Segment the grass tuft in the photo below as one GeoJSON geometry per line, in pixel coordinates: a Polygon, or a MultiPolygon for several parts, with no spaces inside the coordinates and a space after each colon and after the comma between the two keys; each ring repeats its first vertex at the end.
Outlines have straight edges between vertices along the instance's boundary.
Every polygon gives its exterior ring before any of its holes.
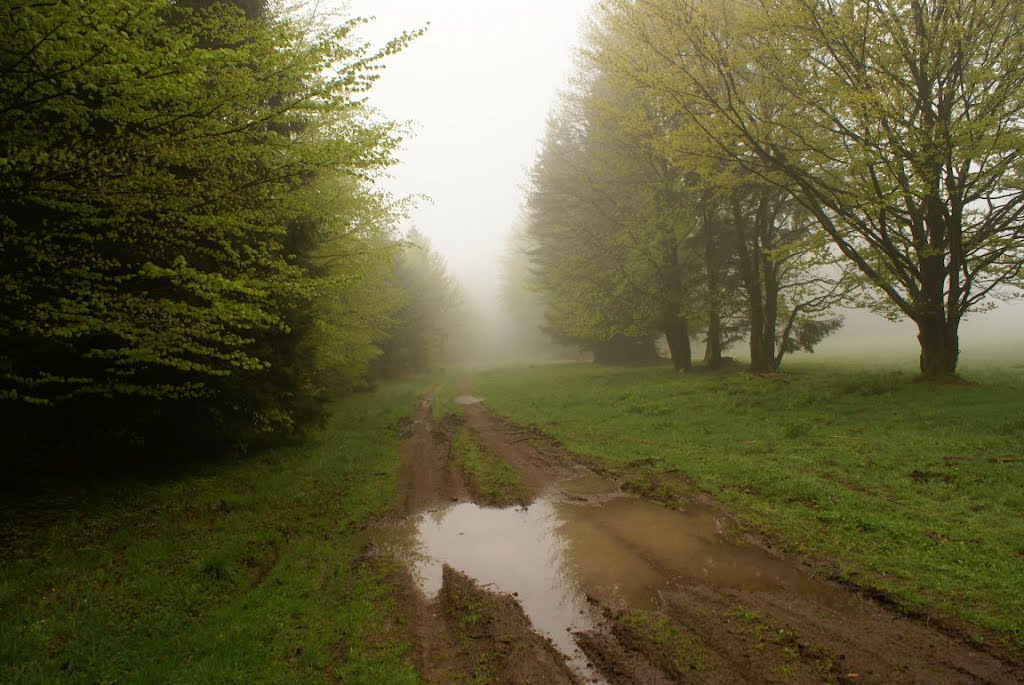
{"type": "Polygon", "coordinates": [[[485,503],[492,506],[505,506],[522,501],[525,495],[524,487],[516,471],[503,460],[487,451],[465,428],[459,427],[455,432],[452,439],[452,450],[462,468],[485,503]]]}

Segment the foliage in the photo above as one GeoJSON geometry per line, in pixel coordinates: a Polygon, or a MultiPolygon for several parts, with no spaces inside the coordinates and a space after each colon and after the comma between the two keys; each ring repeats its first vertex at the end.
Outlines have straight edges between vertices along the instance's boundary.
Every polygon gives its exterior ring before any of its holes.
{"type": "MultiPolygon", "coordinates": [[[[683,104],[665,94],[677,79],[671,70],[659,67],[643,49],[636,51],[631,12],[644,14],[633,6],[609,4],[601,11],[586,54],[593,65],[621,88],[631,89],[639,99],[646,100],[665,124],[650,143],[670,162],[681,192],[690,197],[689,207],[679,208],[691,215],[695,228],[687,249],[692,275],[686,287],[704,315],[707,346],[705,360],[712,369],[723,365],[723,347],[745,335],[750,345],[751,370],[776,371],[791,346],[789,338],[795,320],[786,316],[798,313],[802,321],[810,321],[841,301],[847,290],[845,275],[825,242],[814,238],[811,218],[794,199],[791,187],[759,170],[757,174],[720,151],[742,145],[740,140],[721,130],[714,109],[692,99],[683,104]]],[[[773,112],[776,106],[772,97],[747,87],[735,93],[752,107],[773,112]]],[[[657,20],[670,21],[671,17],[657,15],[657,20]]],[[[837,327],[820,328],[831,333],[837,327]]]]}
{"type": "Polygon", "coordinates": [[[660,125],[655,116],[631,91],[619,89],[596,73],[581,80],[578,92],[567,94],[561,108],[550,123],[544,147],[533,169],[527,230],[536,287],[544,293],[549,306],[549,326],[557,338],[579,341],[592,348],[617,339],[646,340],[661,332],[668,333],[678,367],[690,365],[684,281],[688,277],[683,246],[694,230],[694,222],[682,211],[688,200],[679,190],[677,173],[651,143],[660,125]]]}
{"type": "Polygon", "coordinates": [[[837,317],[823,320],[806,317],[798,315],[792,318],[792,325],[788,334],[783,341],[783,351],[789,353],[800,351],[813,352],[815,347],[826,337],[837,330],[842,326],[842,319],[837,317]]]}
{"type": "Polygon", "coordinates": [[[198,434],[236,436],[288,428],[316,413],[320,395],[329,385],[352,385],[371,356],[391,305],[377,284],[387,271],[388,207],[368,189],[375,172],[390,163],[398,132],[391,124],[371,121],[361,104],[379,59],[404,45],[405,36],[376,53],[352,44],[349,34],[356,22],[320,28],[297,16],[249,17],[228,3],[172,3],[165,0],[27,2],[7,2],[0,28],[0,128],[0,351],[0,400],[13,424],[78,419],[80,429],[157,442],[183,436],[185,425],[198,434]]]}
{"type": "Polygon", "coordinates": [[[628,51],[615,63],[622,73],[713,142],[713,157],[731,162],[792,193],[875,296],[874,306],[917,323],[921,348],[920,371],[930,377],[956,373],[961,319],[1005,285],[1019,285],[1024,261],[1024,192],[1020,181],[1024,68],[1024,10],[1013,0],[770,0],[711,4],[698,0],[623,0],[605,4],[605,18],[628,51]]]}
{"type": "MultiPolygon", "coordinates": [[[[807,322],[839,301],[845,290],[831,274],[842,274],[824,242],[812,239],[812,223],[790,194],[729,160],[716,159],[715,142],[630,72],[638,67],[627,35],[610,19],[590,37],[585,67],[575,90],[567,93],[551,124],[545,146],[534,169],[530,200],[529,230],[536,284],[549,300],[551,325],[554,334],[594,343],[664,333],[676,369],[690,368],[690,329],[704,328],[707,345],[705,360],[713,369],[722,365],[725,346],[747,335],[751,345],[751,369],[774,372],[791,347],[795,321],[807,322]]],[[[823,336],[837,329],[835,325],[817,328],[823,336]]],[[[813,350],[810,336],[802,339],[813,350]]]]}
{"type": "Polygon", "coordinates": [[[413,229],[395,259],[392,277],[395,289],[400,293],[400,304],[394,314],[386,339],[381,343],[382,355],[374,364],[374,373],[389,377],[434,370],[443,364],[446,341],[459,320],[461,295],[458,285],[449,274],[443,257],[432,250],[426,237],[413,229]]]}

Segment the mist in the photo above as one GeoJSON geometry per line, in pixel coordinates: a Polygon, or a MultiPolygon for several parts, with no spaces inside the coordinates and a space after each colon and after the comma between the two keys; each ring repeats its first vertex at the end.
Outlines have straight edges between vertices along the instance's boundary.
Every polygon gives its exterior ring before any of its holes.
{"type": "MultiPolygon", "coordinates": [[[[389,119],[405,123],[410,131],[399,154],[399,162],[379,184],[395,198],[415,198],[402,230],[423,232],[444,261],[462,293],[461,322],[447,348],[448,363],[466,362],[485,363],[581,358],[577,348],[551,343],[543,333],[543,303],[536,301],[536,312],[512,311],[503,260],[517,249],[509,237],[522,220],[529,171],[538,154],[545,127],[560,93],[568,87],[591,3],[586,0],[553,3],[531,0],[513,5],[451,0],[426,4],[408,0],[379,1],[357,0],[325,6],[371,19],[360,30],[360,38],[376,46],[405,31],[427,28],[405,51],[390,58],[373,90],[371,103],[389,119]]],[[[791,360],[852,360],[914,364],[919,352],[914,325],[908,321],[891,321],[865,310],[836,309],[846,322],[839,331],[822,342],[814,354],[795,352],[791,360]]],[[[1019,300],[992,300],[990,309],[971,313],[961,325],[961,348],[965,363],[1019,360],[1024,344],[1024,304],[1019,300]]],[[[726,354],[741,359],[748,353],[742,341],[728,347],[726,354]]],[[[701,340],[694,338],[694,355],[703,352],[701,340]]]]}
{"type": "Polygon", "coordinates": [[[1024,300],[1024,214],[1024,13],[1018,0],[831,1],[571,0],[174,0],[17,2],[6,3],[0,29],[0,564],[2,682],[463,683],[916,682],[1021,683],[1024,657],[1024,300]],[[901,312],[914,321],[889,321],[872,312],[901,312]]]}
{"type": "Polygon", "coordinates": [[[485,297],[494,302],[500,290],[500,260],[509,232],[521,212],[526,174],[534,160],[550,108],[559,90],[567,84],[579,29],[590,3],[586,0],[552,2],[486,3],[457,0],[437,2],[352,0],[349,14],[376,18],[361,29],[362,38],[377,45],[404,31],[427,27],[425,34],[389,61],[373,89],[371,101],[388,119],[408,123],[412,130],[384,187],[397,197],[420,197],[405,226],[422,231],[447,262],[451,271],[474,300],[485,297]]]}

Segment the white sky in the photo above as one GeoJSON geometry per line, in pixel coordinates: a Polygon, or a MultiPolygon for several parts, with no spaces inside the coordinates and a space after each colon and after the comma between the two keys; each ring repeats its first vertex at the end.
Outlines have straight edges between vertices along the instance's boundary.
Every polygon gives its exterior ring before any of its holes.
{"type": "MultiPolygon", "coordinates": [[[[407,141],[386,188],[398,197],[419,194],[430,196],[413,211],[411,224],[427,235],[437,251],[444,255],[453,274],[470,289],[494,292],[499,277],[497,263],[508,231],[518,217],[523,199],[522,188],[544,132],[547,115],[558,92],[567,82],[577,36],[591,0],[518,0],[512,3],[483,0],[349,0],[349,15],[377,18],[360,33],[375,46],[403,32],[430,24],[427,33],[390,61],[370,95],[370,102],[392,120],[413,122],[415,135],[407,141]]],[[[321,6],[343,6],[339,0],[321,6]]]]}

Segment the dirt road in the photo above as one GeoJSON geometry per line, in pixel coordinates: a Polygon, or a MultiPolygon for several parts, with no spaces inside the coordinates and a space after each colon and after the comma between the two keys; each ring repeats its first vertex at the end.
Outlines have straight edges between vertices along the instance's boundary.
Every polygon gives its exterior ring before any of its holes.
{"type": "Polygon", "coordinates": [[[726,513],[713,504],[684,497],[676,510],[623,491],[617,482],[594,473],[550,438],[499,419],[469,397],[461,419],[450,417],[435,426],[429,398],[423,399],[404,442],[400,494],[393,511],[372,533],[375,553],[402,561],[394,575],[395,589],[419,672],[428,682],[547,683],[735,683],[739,682],[976,683],[1024,683],[1021,668],[842,586],[811,577],[798,563],[777,557],[763,546],[746,542],[726,513]],[[453,430],[466,430],[484,451],[513,467],[521,482],[518,504],[502,508],[483,506],[451,447],[453,430]]]}

